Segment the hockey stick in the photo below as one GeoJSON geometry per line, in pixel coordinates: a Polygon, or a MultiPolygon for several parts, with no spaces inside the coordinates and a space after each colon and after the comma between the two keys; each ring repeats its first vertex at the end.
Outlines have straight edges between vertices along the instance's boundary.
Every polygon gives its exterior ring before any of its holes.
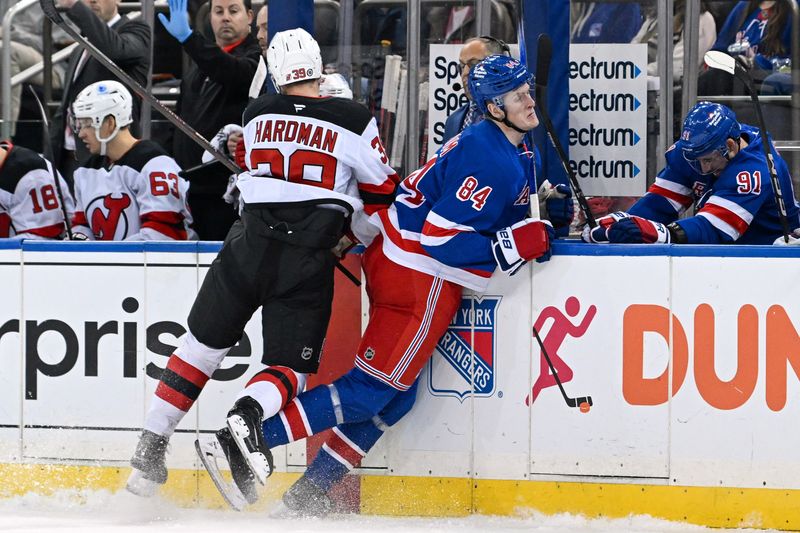
{"type": "Polygon", "coordinates": [[[755,109],[762,139],[762,148],[767,161],[774,198],[778,208],[785,243],[789,243],[789,231],[787,213],[782,193],[775,168],[774,161],[769,145],[768,134],[760,103],[752,77],[743,61],[739,57],[735,58],[721,51],[709,51],[704,56],[705,63],[711,68],[725,71],[739,78],[745,85],[749,93],[755,109]]]}
{"type": "Polygon", "coordinates": [[[540,34],[537,43],[537,63],[535,85],[536,107],[544,125],[550,142],[556,151],[563,168],[567,175],[574,194],[590,228],[595,228],[597,224],[575,174],[570,164],[566,154],[557,136],[547,110],[546,101],[546,94],[552,50],[552,44],[548,34],[540,34]]]}
{"type": "Polygon", "coordinates": [[[562,383],[545,347],[535,327],[532,327],[533,334],[539,345],[556,383],[567,405],[572,408],[578,407],[582,413],[588,412],[593,403],[591,396],[580,397],[572,398],[567,395],[562,383]]]}
{"type": "Polygon", "coordinates": [[[44,130],[43,141],[43,152],[52,178],[54,182],[61,208],[67,233],[67,240],[73,240],[72,228],[67,211],[57,171],[55,169],[55,165],[52,147],[49,134],[49,120],[45,109],[42,103],[32,85],[27,85],[34,98],[38,106],[41,116],[44,130]]]}
{"type": "Polygon", "coordinates": [[[174,125],[226,167],[232,174],[239,174],[241,171],[237,165],[217,150],[213,148],[209,142],[177,115],[166,107],[135,80],[118,66],[101,51],[77,31],[71,24],[64,20],[55,5],[54,0],[40,0],[40,5],[45,15],[77,42],[92,56],[135,92],[139,96],[157,110],[174,125]]]}
{"type": "Polygon", "coordinates": [[[359,288],[361,285],[361,281],[339,261],[336,262],[335,267],[348,279],[359,288]]]}

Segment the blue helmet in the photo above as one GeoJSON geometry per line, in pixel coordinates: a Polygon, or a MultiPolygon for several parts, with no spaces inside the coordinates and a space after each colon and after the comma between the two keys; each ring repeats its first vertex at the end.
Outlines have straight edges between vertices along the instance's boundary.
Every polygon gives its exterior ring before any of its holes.
{"type": "Polygon", "coordinates": [[[727,156],[728,151],[726,143],[727,139],[739,139],[741,132],[741,127],[737,120],[734,112],[729,108],[723,105],[705,101],[696,104],[689,112],[684,121],[680,138],[680,145],[685,159],[697,170],[696,159],[717,150],[723,157],[727,156]]]}
{"type": "Polygon", "coordinates": [[[488,101],[503,109],[502,96],[516,89],[522,85],[530,82],[531,76],[524,65],[517,60],[505,55],[491,55],[482,60],[470,70],[468,82],[470,93],[479,110],[484,114],[488,113],[488,101]]]}

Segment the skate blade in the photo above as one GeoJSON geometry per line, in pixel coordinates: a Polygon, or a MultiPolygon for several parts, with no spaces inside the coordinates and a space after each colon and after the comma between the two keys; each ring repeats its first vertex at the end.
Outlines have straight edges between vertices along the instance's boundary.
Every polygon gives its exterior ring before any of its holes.
{"type": "Polygon", "coordinates": [[[149,498],[155,495],[158,491],[161,485],[144,477],[144,473],[134,467],[126,485],[126,490],[135,495],[141,497],[149,498]]]}
{"type": "Polygon", "coordinates": [[[237,415],[233,415],[226,420],[227,424],[235,443],[241,452],[249,468],[261,485],[266,485],[266,480],[272,473],[267,459],[263,453],[259,452],[250,452],[246,444],[244,439],[250,436],[250,433],[246,423],[237,415]]]}
{"type": "Polygon", "coordinates": [[[227,481],[223,476],[219,466],[220,460],[229,470],[229,466],[226,457],[215,436],[203,437],[195,441],[195,447],[198,455],[204,467],[209,474],[216,487],[228,505],[235,510],[241,511],[247,506],[247,501],[239,488],[231,481],[227,481]]]}

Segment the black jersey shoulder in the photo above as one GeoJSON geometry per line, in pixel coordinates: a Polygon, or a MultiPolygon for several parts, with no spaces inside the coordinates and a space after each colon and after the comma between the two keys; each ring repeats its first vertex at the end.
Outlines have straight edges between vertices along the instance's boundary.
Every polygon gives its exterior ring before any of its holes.
{"type": "Polygon", "coordinates": [[[130,167],[139,172],[149,161],[156,157],[164,155],[170,155],[160,145],[153,141],[149,140],[142,140],[138,142],[116,162],[117,165],[130,167]]]}
{"type": "Polygon", "coordinates": [[[243,121],[245,125],[259,115],[278,114],[302,117],[308,117],[328,122],[353,132],[358,135],[362,134],[373,117],[365,106],[348,99],[332,97],[318,98],[287,95],[263,95],[250,103],[244,112],[243,121]]]}
{"type": "MultiPolygon", "coordinates": [[[[27,173],[33,170],[43,169],[49,172],[49,170],[44,159],[38,154],[32,150],[19,146],[14,145],[11,148],[0,170],[0,188],[13,194],[19,182],[27,173]]],[[[4,148],[8,149],[8,145],[4,145],[4,148]]]]}

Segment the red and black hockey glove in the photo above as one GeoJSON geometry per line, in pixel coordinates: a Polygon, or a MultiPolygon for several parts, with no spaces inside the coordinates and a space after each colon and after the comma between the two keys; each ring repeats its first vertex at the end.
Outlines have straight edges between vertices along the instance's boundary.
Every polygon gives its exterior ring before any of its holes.
{"type": "Polygon", "coordinates": [[[545,258],[541,261],[549,260],[550,254],[550,243],[554,235],[552,227],[549,222],[533,219],[526,219],[511,226],[498,231],[492,248],[495,259],[501,270],[511,275],[515,274],[524,263],[533,259],[545,258]]]}

